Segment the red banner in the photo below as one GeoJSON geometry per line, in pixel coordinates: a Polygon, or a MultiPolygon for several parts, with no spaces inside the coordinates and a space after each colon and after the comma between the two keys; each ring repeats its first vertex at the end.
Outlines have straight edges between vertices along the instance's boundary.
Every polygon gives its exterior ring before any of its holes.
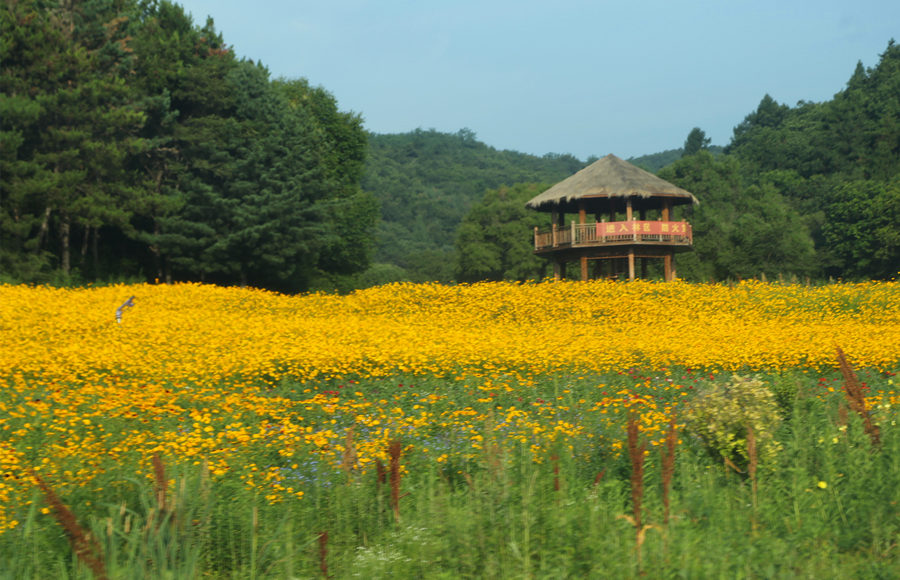
{"type": "Polygon", "coordinates": [[[690,236],[690,231],[688,223],[683,221],[676,222],[650,221],[626,221],[622,222],[600,222],[596,223],[596,234],[598,238],[613,236],[619,236],[633,234],[657,236],[661,235],[690,236]]]}

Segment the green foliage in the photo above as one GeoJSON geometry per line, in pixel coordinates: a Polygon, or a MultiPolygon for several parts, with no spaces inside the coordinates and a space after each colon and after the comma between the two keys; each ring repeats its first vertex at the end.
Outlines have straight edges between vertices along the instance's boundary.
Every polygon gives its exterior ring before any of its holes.
{"type": "MultiPolygon", "coordinates": [[[[536,272],[532,254],[521,252],[513,230],[529,221],[516,214],[490,225],[496,239],[482,239],[469,211],[490,191],[523,183],[557,183],[585,165],[571,155],[534,156],[491,148],[467,128],[451,135],[423,129],[400,135],[367,135],[360,114],[340,111],[332,94],[301,79],[272,81],[265,66],[237,58],[211,21],[196,26],[181,6],[169,0],[100,1],[20,0],[0,7],[0,269],[8,279],[39,283],[54,280],[96,281],[118,276],[249,284],[292,292],[334,283],[344,289],[384,275],[360,276],[373,261],[395,267],[392,276],[415,281],[530,277],[536,272]]],[[[736,128],[724,155],[695,127],[682,147],[629,160],[695,193],[702,202],[693,216],[696,251],[678,259],[680,276],[696,280],[780,275],[885,278],[897,275],[900,249],[896,225],[900,220],[896,181],[900,164],[900,49],[892,40],[874,67],[857,66],[844,89],[830,101],[787,106],[766,95],[736,128]]]]}
{"type": "Polygon", "coordinates": [[[548,188],[548,184],[519,184],[512,187],[502,187],[496,190],[489,190],[481,201],[473,206],[458,228],[456,244],[458,264],[458,276],[460,281],[470,282],[486,280],[513,280],[542,279],[546,274],[547,262],[533,254],[533,240],[530,234],[535,227],[546,226],[546,216],[525,207],[526,202],[548,188]]]}
{"type": "MultiPolygon", "coordinates": [[[[418,129],[408,134],[369,135],[369,152],[362,188],[375,196],[381,204],[381,220],[377,229],[375,261],[399,266],[415,281],[450,281],[457,275],[454,245],[460,234],[456,231],[464,218],[488,190],[521,183],[555,183],[582,168],[583,163],[570,155],[550,154],[540,157],[509,151],[499,151],[477,140],[473,131],[464,129],[455,134],[418,129]]],[[[530,239],[530,230],[521,233],[524,238],[530,239]]]]}
{"type": "Polygon", "coordinates": [[[824,238],[840,265],[832,271],[849,279],[872,277],[887,279],[896,277],[900,270],[900,173],[889,181],[865,180],[849,181],[835,185],[828,193],[825,214],[827,220],[822,228],[824,238]]]}
{"type": "Polygon", "coordinates": [[[695,154],[701,150],[706,149],[709,145],[711,140],[706,135],[704,131],[698,127],[694,127],[688,135],[685,141],[682,153],[683,157],[689,156],[695,154]]]}
{"type": "Polygon", "coordinates": [[[701,151],[664,168],[659,176],[694,193],[701,202],[686,218],[692,223],[694,235],[694,252],[679,258],[679,276],[688,280],[701,281],[713,279],[748,278],[763,275],[770,277],[790,274],[801,276],[816,274],[817,266],[813,235],[806,221],[780,192],[774,178],[747,185],[742,170],[742,162],[735,156],[713,157],[708,151],[701,151]]]}
{"type": "MultiPolygon", "coordinates": [[[[779,104],[769,94],[736,128],[725,153],[740,160],[741,190],[730,202],[746,215],[739,229],[729,232],[731,221],[721,200],[712,195],[710,216],[717,222],[725,215],[721,233],[713,230],[702,215],[695,226],[698,253],[695,261],[706,264],[712,258],[713,266],[702,267],[688,259],[680,263],[680,273],[703,271],[718,278],[754,276],[763,273],[771,276],[773,267],[783,274],[861,278],[889,278],[897,274],[900,251],[894,226],[900,219],[893,186],[900,169],[900,48],[891,40],[876,67],[866,69],[859,63],[844,89],[830,101],[819,103],[801,102],[795,107],[779,104]],[[704,238],[719,245],[720,250],[705,246],[704,238]]],[[[668,167],[663,174],[686,173],[684,168],[674,172],[668,167]]],[[[705,179],[687,178],[700,183],[705,186],[705,179]]],[[[703,204],[708,197],[697,194],[703,204]]]]}
{"type": "Polygon", "coordinates": [[[649,172],[654,173],[676,161],[682,157],[683,149],[672,149],[657,153],[630,158],[627,161],[649,172]]]}
{"type": "MultiPolygon", "coordinates": [[[[413,448],[402,455],[401,522],[393,520],[387,486],[378,483],[374,467],[348,477],[335,466],[302,462],[297,481],[305,496],[268,506],[259,492],[233,473],[211,476],[202,466],[167,459],[165,467],[171,481],[164,511],[137,460],[104,465],[96,484],[78,494],[65,485],[57,490],[83,527],[99,540],[110,578],[310,578],[323,576],[319,534],[328,532],[323,559],[330,577],[453,578],[594,577],[783,578],[807,577],[892,578],[900,565],[898,511],[900,497],[900,432],[888,425],[896,418],[896,409],[879,410],[884,430],[883,449],[874,453],[858,423],[840,428],[837,409],[842,395],[817,388],[813,375],[798,367],[790,378],[805,394],[796,400],[790,429],[778,429],[778,444],[783,447],[767,477],[759,479],[758,506],[750,511],[750,485],[728,474],[689,438],[678,445],[670,496],[673,517],[662,525],[661,468],[658,453],[647,455],[643,503],[649,528],[644,535],[642,570],[636,563],[634,528],[618,517],[629,512],[629,463],[627,455],[600,457],[590,449],[605,445],[595,437],[573,438],[535,457],[528,442],[515,441],[500,422],[485,423],[483,448],[473,449],[470,431],[450,437],[451,432],[436,425],[434,437],[420,443],[433,450],[430,455],[413,448]],[[453,459],[441,464],[433,456],[447,451],[453,459]]],[[[0,534],[0,578],[88,578],[55,519],[40,512],[46,502],[36,493],[29,505],[20,506],[21,524],[0,534]]],[[[363,380],[352,387],[381,398],[398,381],[449,400],[444,412],[495,407],[465,406],[467,387],[445,378],[396,376],[382,380],[363,380]]],[[[564,387],[575,402],[585,398],[588,407],[602,399],[597,384],[634,385],[634,377],[541,376],[525,387],[529,399],[564,387]]],[[[894,388],[882,373],[870,373],[872,391],[885,394],[894,388]]],[[[260,468],[282,458],[273,450],[244,458],[260,468]]],[[[271,397],[298,397],[299,385],[286,384],[270,392],[271,397]]],[[[346,418],[330,413],[321,417],[327,427],[338,429],[346,418]]],[[[307,383],[301,389],[331,393],[335,385],[307,383]]],[[[409,411],[420,395],[392,402],[409,411]]],[[[503,408],[515,407],[518,391],[509,394],[503,408]]],[[[600,433],[599,424],[588,422],[587,433],[600,433]]],[[[671,404],[685,404],[678,389],[671,404]]],[[[675,377],[685,369],[670,369],[675,377]]]]}
{"type": "Polygon", "coordinates": [[[196,27],[181,7],[167,0],[80,3],[27,0],[4,4],[0,16],[4,41],[0,46],[0,112],[2,196],[0,266],[11,278],[34,282],[48,281],[58,268],[66,279],[76,271],[86,280],[99,280],[113,274],[252,285],[291,291],[304,290],[318,273],[348,274],[363,271],[371,261],[377,203],[359,188],[367,143],[360,116],[339,111],[332,95],[301,80],[271,82],[267,68],[236,57],[211,22],[196,27]]]}
{"type": "Polygon", "coordinates": [[[765,383],[757,378],[746,378],[735,375],[730,382],[721,384],[709,383],[686,410],[687,431],[700,439],[708,452],[714,457],[723,458],[744,472],[750,461],[747,439],[748,428],[753,428],[759,465],[763,467],[774,468],[781,447],[775,437],[781,420],[775,396],[765,383]]]}
{"type": "MultiPolygon", "coordinates": [[[[663,168],[668,166],[685,156],[683,148],[667,150],[657,153],[628,158],[627,161],[651,173],[656,173],[663,168]]],[[[723,153],[724,147],[715,145],[708,145],[705,149],[717,157],[723,153]]]]}

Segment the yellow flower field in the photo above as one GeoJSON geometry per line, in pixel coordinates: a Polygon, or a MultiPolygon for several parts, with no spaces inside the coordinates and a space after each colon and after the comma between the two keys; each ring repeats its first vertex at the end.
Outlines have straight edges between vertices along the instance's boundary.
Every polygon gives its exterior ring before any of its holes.
{"type": "MultiPolygon", "coordinates": [[[[115,469],[146,474],[154,452],[175,463],[206,464],[213,477],[233,477],[274,503],[302,497],[308,482],[347,463],[349,445],[354,469],[365,470],[385,457],[386,441],[401,436],[408,452],[441,464],[474,454],[497,442],[529,448],[538,461],[546,449],[562,444],[577,453],[621,450],[620,423],[625,409],[637,409],[651,443],[658,444],[670,413],[703,373],[833,369],[835,346],[840,345],[856,367],[895,373],[900,363],[900,284],[893,282],[813,287],[746,282],[734,286],[600,282],[490,283],[458,286],[396,284],[344,295],[285,296],[256,290],[197,285],[138,285],[68,290],[0,285],[0,474],[0,530],[16,528],[32,495],[31,469],[60,488],[94,493],[116,483],[115,469]],[[650,376],[627,372],[614,384],[601,384],[590,377],[636,368],[654,369],[650,376]],[[132,294],[135,302],[116,323],[115,310],[132,294]]],[[[891,386],[875,402],[889,406],[898,402],[891,386]]]]}
{"type": "Polygon", "coordinates": [[[362,291],[345,297],[330,295],[284,296],[255,290],[196,285],[137,285],[75,290],[0,286],[0,338],[5,346],[0,357],[0,375],[17,373],[59,380],[90,381],[110,373],[139,380],[198,381],[209,384],[236,377],[277,380],[284,374],[301,380],[400,373],[448,374],[475,368],[539,374],[560,369],[609,370],[644,363],[730,369],[832,366],[835,343],[841,345],[859,366],[882,368],[894,366],[900,358],[900,287],[896,282],[812,287],[743,283],[738,286],[646,283],[482,284],[463,286],[398,284],[362,291]],[[122,324],[115,324],[114,311],[131,294],[136,306],[125,311],[122,324]]]}

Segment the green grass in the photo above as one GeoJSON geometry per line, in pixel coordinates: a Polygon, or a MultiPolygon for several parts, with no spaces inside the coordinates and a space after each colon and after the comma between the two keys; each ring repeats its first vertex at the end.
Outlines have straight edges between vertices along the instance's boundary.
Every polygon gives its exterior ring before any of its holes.
{"type": "MultiPolygon", "coordinates": [[[[440,464],[416,453],[401,458],[407,473],[400,481],[400,522],[393,515],[389,483],[380,483],[374,470],[348,477],[343,471],[318,468],[302,499],[274,505],[227,477],[213,486],[206,471],[189,463],[166,465],[167,477],[176,480],[164,507],[158,503],[153,481],[134,473],[105,474],[101,492],[69,490],[62,499],[73,508],[81,526],[97,540],[110,578],[322,578],[324,565],[331,578],[894,578],[900,577],[900,436],[897,409],[879,409],[882,445],[874,449],[857,416],[849,415],[842,431],[841,392],[824,392],[818,374],[795,371],[767,375],[784,417],[777,437],[783,448],[773,469],[760,472],[758,500],[754,509],[750,479],[723,466],[689,433],[682,433],[672,482],[670,523],[664,526],[659,449],[651,448],[645,463],[643,513],[647,528],[639,565],[633,526],[620,516],[631,514],[630,463],[628,456],[560,444],[535,459],[527,444],[500,439],[472,455],[461,453],[440,464]]],[[[91,578],[91,573],[77,560],[61,526],[39,510],[46,503],[37,491],[22,524],[0,536],[0,579],[91,578]]],[[[531,394],[571,404],[579,395],[577,383],[549,376],[531,394]],[[567,394],[561,386],[576,384],[567,394]]],[[[355,389],[383,392],[409,376],[358,384],[355,389]]],[[[889,388],[884,374],[860,373],[874,391],[889,388]]],[[[634,384],[635,373],[601,378],[611,387],[634,384]]],[[[447,382],[417,378],[421,392],[447,382]]],[[[518,404],[516,393],[505,393],[500,404],[518,404]]],[[[835,373],[825,373],[823,381],[834,385],[835,373]]],[[[445,436],[446,445],[463,445],[462,441],[445,436]]]]}

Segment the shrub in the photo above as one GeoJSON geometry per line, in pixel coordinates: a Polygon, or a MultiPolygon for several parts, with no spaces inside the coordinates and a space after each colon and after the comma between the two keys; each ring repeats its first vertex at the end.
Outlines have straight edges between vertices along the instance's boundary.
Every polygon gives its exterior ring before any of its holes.
{"type": "Polygon", "coordinates": [[[687,431],[700,439],[711,456],[721,459],[743,473],[751,462],[751,455],[748,449],[747,439],[748,425],[753,429],[756,459],[760,467],[773,466],[781,445],[775,440],[775,433],[781,421],[775,396],[765,383],[757,378],[745,378],[734,374],[730,382],[723,384],[712,383],[701,390],[697,399],[686,411],[687,431]]]}

